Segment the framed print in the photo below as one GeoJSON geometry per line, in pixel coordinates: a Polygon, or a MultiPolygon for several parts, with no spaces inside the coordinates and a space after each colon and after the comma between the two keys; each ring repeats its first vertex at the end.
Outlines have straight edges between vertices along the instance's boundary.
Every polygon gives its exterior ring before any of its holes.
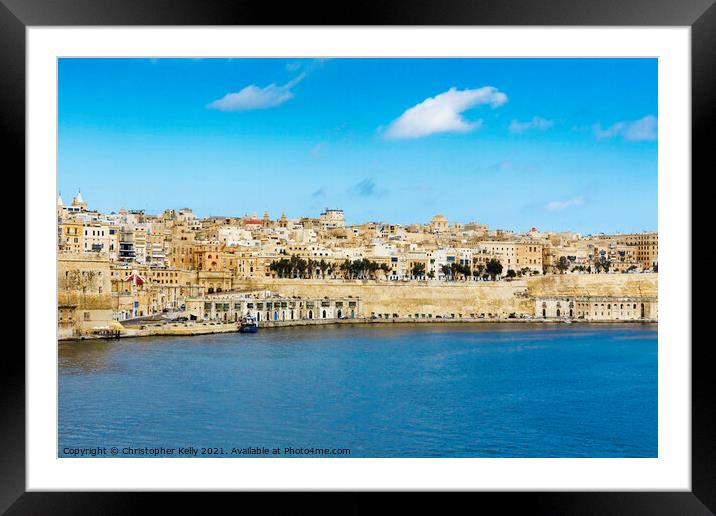
{"type": "Polygon", "coordinates": [[[707,148],[713,126],[716,9],[707,0],[647,7],[634,0],[613,7],[587,1],[566,5],[424,4],[406,12],[393,2],[356,13],[273,11],[251,4],[181,2],[170,11],[133,2],[62,4],[2,0],[4,142],[26,176],[26,341],[6,363],[2,509],[9,513],[135,511],[149,495],[129,499],[127,491],[471,491],[543,512],[710,514],[714,507],[712,398],[708,396],[707,348],[691,337],[691,170],[714,162],[707,148]]]}

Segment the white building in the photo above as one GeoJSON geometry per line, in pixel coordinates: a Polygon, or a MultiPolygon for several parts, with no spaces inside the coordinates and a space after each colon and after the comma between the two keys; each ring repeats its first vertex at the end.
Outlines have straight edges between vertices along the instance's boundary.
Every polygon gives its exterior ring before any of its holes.
{"type": "Polygon", "coordinates": [[[230,225],[226,225],[218,228],[217,232],[218,240],[229,246],[245,245],[245,242],[252,240],[252,233],[239,226],[230,225]]]}
{"type": "Polygon", "coordinates": [[[110,229],[109,225],[96,223],[91,224],[85,224],[83,227],[84,252],[90,252],[105,253],[109,254],[110,250],[110,229]]]}
{"type": "Polygon", "coordinates": [[[345,226],[345,219],[343,210],[339,209],[330,209],[326,208],[319,216],[319,220],[323,229],[344,228],[345,226]]]}

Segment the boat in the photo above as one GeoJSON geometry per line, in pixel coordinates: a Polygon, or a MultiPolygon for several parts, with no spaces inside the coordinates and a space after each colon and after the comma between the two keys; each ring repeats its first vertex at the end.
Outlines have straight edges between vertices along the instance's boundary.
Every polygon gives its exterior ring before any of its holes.
{"type": "Polygon", "coordinates": [[[240,322],[239,332],[244,333],[256,333],[258,330],[258,323],[255,317],[248,314],[242,318],[240,322]]]}

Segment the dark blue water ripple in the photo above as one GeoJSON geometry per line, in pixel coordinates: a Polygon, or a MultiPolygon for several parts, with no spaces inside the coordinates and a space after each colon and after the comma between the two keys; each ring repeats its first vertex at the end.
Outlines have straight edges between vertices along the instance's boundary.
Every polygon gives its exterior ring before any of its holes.
{"type": "Polygon", "coordinates": [[[59,350],[59,456],[66,447],[122,446],[206,447],[294,447],[351,448],[351,457],[657,457],[657,333],[655,325],[480,325],[396,325],[266,329],[254,335],[230,334],[175,338],[154,338],[60,343],[59,350]]]}

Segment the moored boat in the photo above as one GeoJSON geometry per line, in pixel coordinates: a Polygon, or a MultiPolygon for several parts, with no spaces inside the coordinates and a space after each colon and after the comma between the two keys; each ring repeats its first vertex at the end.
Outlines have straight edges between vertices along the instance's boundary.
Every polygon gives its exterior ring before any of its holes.
{"type": "Polygon", "coordinates": [[[256,333],[258,330],[258,323],[256,318],[248,314],[240,320],[239,332],[244,333],[256,333]]]}

